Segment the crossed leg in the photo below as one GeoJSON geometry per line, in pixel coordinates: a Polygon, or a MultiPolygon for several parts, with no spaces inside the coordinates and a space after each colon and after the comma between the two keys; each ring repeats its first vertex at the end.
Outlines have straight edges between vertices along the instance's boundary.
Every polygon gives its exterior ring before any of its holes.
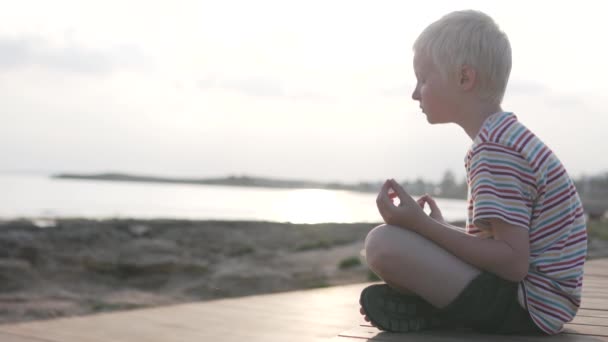
{"type": "MultiPolygon", "coordinates": [[[[444,308],[453,301],[480,272],[480,270],[461,260],[431,241],[415,233],[403,228],[389,225],[380,225],[372,230],[368,235],[365,242],[366,257],[369,268],[381,278],[392,288],[405,294],[413,293],[421,297],[438,309],[444,308]]],[[[365,314],[362,308],[360,313],[365,314]]]]}

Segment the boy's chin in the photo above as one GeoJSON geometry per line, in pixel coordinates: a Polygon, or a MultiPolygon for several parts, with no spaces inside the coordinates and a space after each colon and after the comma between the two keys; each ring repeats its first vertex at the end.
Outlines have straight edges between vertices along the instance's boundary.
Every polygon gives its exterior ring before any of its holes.
{"type": "Polygon", "coordinates": [[[428,123],[430,124],[434,124],[438,123],[436,119],[432,116],[434,115],[429,115],[428,113],[424,113],[426,117],[428,123]]]}
{"type": "Polygon", "coordinates": [[[427,114],[428,113],[425,113],[426,117],[428,123],[432,125],[439,124],[443,124],[450,123],[450,121],[444,120],[443,120],[439,117],[427,114]]]}

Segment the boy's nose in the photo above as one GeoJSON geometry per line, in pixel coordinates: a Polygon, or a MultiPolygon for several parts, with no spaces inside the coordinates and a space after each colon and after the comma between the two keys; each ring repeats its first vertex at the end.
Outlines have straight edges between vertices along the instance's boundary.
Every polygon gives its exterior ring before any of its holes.
{"type": "Polygon", "coordinates": [[[416,101],[419,101],[420,99],[419,93],[417,88],[413,91],[412,95],[412,99],[416,101]]]}

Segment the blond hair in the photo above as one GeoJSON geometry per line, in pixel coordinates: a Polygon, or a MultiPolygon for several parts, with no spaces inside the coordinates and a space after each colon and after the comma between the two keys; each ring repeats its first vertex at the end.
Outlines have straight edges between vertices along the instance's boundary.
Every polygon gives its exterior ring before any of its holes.
{"type": "Polygon", "coordinates": [[[449,13],[427,27],[420,35],[415,42],[413,48],[416,54],[421,53],[426,54],[432,61],[446,80],[459,79],[462,66],[466,65],[475,69],[478,83],[478,90],[482,99],[501,104],[511,71],[511,49],[509,41],[505,33],[501,31],[492,18],[482,12],[470,10],[449,13]]]}

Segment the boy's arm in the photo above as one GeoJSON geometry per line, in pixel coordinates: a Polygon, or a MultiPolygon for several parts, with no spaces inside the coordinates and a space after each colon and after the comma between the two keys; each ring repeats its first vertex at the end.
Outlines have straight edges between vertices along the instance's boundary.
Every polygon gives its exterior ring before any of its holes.
{"type": "Polygon", "coordinates": [[[507,223],[499,219],[491,219],[476,221],[476,225],[481,228],[492,230],[494,239],[481,238],[470,235],[458,230],[446,223],[439,222],[425,215],[419,222],[408,228],[423,236],[439,245],[464,261],[483,270],[491,272],[507,280],[519,283],[528,273],[529,243],[529,237],[527,229],[507,223]]]}
{"type": "Polygon", "coordinates": [[[508,223],[500,219],[495,218],[476,220],[475,224],[482,229],[491,230],[494,239],[482,238],[470,235],[448,224],[440,222],[428,216],[419,205],[395,180],[391,179],[385,182],[379,194],[376,202],[380,213],[386,223],[411,230],[434,242],[464,261],[483,270],[491,272],[505,279],[516,282],[520,281],[528,274],[529,241],[528,228],[508,223]],[[387,194],[390,187],[397,193],[400,203],[397,207],[387,194]]]}

